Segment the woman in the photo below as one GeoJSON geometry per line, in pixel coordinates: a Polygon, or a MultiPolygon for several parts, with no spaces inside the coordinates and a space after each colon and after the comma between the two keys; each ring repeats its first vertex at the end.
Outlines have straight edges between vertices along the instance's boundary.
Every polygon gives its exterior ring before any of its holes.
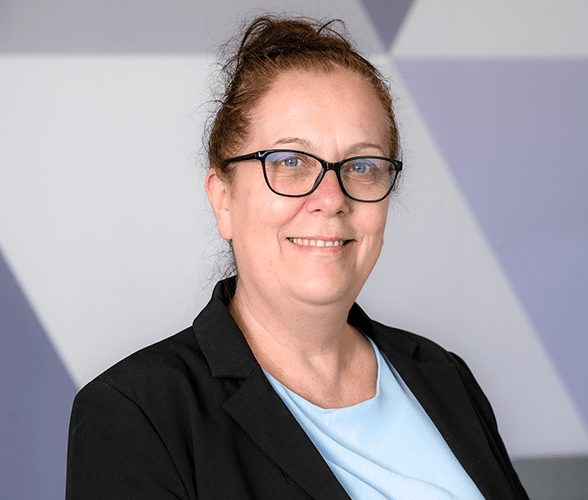
{"type": "Polygon", "coordinates": [[[189,329],[130,356],[85,386],[74,401],[70,433],[67,493],[69,499],[141,498],[182,499],[496,499],[527,499],[501,441],[491,407],[462,360],[428,340],[372,321],[354,302],[379,256],[391,194],[401,167],[398,134],[389,92],[378,72],[332,27],[307,20],[280,20],[266,17],[255,20],[243,34],[240,46],[225,68],[228,86],[208,136],[210,169],[204,183],[222,237],[231,242],[239,275],[217,284],[211,300],[189,329]]]}

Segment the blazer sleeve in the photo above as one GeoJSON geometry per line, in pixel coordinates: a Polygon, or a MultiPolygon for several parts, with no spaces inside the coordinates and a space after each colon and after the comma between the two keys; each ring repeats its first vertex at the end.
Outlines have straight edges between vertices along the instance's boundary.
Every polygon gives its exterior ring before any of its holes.
{"type": "Polygon", "coordinates": [[[66,500],[135,500],[150,498],[165,500],[194,500],[196,496],[188,494],[170,452],[145,413],[135,402],[104,381],[95,380],[81,390],[74,400],[69,432],[66,491],[66,500]]]}

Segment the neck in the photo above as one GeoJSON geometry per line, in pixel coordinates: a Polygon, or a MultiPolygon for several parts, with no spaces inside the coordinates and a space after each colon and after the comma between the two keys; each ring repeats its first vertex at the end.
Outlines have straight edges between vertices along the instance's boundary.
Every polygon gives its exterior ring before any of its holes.
{"type": "Polygon", "coordinates": [[[340,407],[355,404],[373,396],[371,388],[375,390],[375,355],[366,338],[347,323],[347,314],[353,302],[349,300],[327,305],[318,305],[285,300],[281,297],[259,297],[255,291],[239,280],[235,294],[229,306],[229,310],[243,333],[260,365],[275,378],[292,390],[313,403],[325,407],[340,407]]]}
{"type": "Polygon", "coordinates": [[[298,350],[311,352],[317,349],[336,348],[345,341],[345,336],[350,327],[347,323],[347,314],[354,300],[347,300],[325,305],[319,305],[293,300],[277,293],[272,296],[260,296],[256,288],[239,279],[234,296],[229,306],[230,311],[248,341],[256,343],[261,342],[269,347],[279,343],[291,353],[298,350]]]}

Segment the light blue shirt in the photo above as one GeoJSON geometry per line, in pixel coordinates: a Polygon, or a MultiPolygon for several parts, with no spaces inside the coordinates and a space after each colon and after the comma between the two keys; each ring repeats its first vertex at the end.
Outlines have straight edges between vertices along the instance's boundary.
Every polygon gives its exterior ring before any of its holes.
{"type": "Polygon", "coordinates": [[[324,409],[314,405],[291,391],[266,372],[267,378],[321,454],[335,475],[353,500],[483,500],[483,496],[455,457],[434,425],[398,374],[382,355],[370,339],[376,354],[378,365],[377,393],[374,398],[350,407],[335,409],[324,409]]]}

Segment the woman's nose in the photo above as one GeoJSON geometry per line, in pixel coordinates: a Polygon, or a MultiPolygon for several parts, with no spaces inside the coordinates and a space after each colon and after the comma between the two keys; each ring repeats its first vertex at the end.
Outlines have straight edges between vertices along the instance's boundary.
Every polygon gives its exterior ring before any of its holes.
{"type": "Polygon", "coordinates": [[[343,192],[339,183],[338,177],[334,171],[328,170],[325,174],[316,189],[309,196],[308,207],[312,210],[318,210],[333,214],[338,212],[347,210],[349,200],[343,192]]]}

